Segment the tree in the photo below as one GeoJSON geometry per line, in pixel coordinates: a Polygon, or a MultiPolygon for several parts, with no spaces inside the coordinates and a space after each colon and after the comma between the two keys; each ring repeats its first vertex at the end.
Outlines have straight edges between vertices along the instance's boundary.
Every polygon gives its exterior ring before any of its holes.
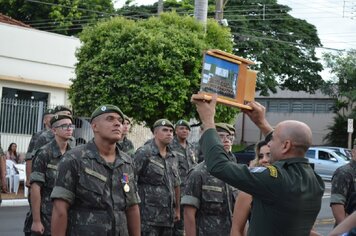
{"type": "MultiPolygon", "coordinates": [[[[356,49],[352,49],[345,52],[331,53],[327,53],[322,56],[326,64],[326,65],[334,76],[326,85],[323,89],[323,92],[337,99],[333,112],[337,114],[333,124],[328,127],[330,131],[324,139],[331,144],[346,147],[347,145],[347,120],[350,118],[356,120],[356,49]]],[[[356,138],[355,132],[352,138],[356,138]]]]}
{"type": "MultiPolygon", "coordinates": [[[[174,13],[164,13],[157,17],[152,17],[146,20],[135,21],[122,18],[114,18],[85,29],[80,36],[83,45],[77,53],[78,63],[76,67],[76,77],[69,92],[70,97],[73,107],[77,114],[86,116],[98,105],[108,103],[117,104],[127,115],[132,117],[139,122],[145,122],[149,127],[156,120],[162,117],[175,121],[181,118],[188,119],[195,116],[195,109],[190,101],[191,95],[199,91],[202,65],[202,51],[211,48],[219,48],[229,52],[232,48],[231,35],[228,29],[220,27],[213,19],[208,22],[206,34],[202,25],[189,16],[182,17],[174,13]]],[[[219,106],[217,120],[222,121],[230,121],[237,113],[236,109],[228,109],[223,106],[219,106]]]]}
{"type": "MultiPolygon", "coordinates": [[[[323,68],[315,54],[315,48],[321,46],[315,26],[308,23],[304,20],[294,18],[287,13],[292,9],[286,6],[278,4],[276,0],[266,0],[261,4],[261,0],[225,0],[224,16],[227,20],[234,39],[234,54],[249,59],[257,63],[253,68],[259,71],[257,82],[257,90],[261,90],[262,95],[267,95],[269,91],[276,92],[276,87],[285,88],[294,91],[304,91],[312,93],[319,88],[323,83],[322,77],[318,74],[323,68]]],[[[194,0],[165,0],[165,11],[173,11],[183,15],[190,15],[194,13],[194,0]]],[[[154,14],[156,5],[151,6],[141,6],[136,9],[139,11],[145,11],[145,14],[154,14]]],[[[215,1],[209,0],[208,16],[213,18],[215,14],[215,1]]],[[[130,11],[137,12],[134,5],[129,8],[125,8],[125,12],[118,11],[119,14],[128,15],[130,11]]]]}
{"type": "Polygon", "coordinates": [[[0,5],[1,13],[2,13],[22,22],[26,23],[35,28],[46,31],[52,31],[60,34],[71,35],[76,34],[82,30],[83,26],[95,22],[102,17],[111,17],[114,13],[114,8],[111,0],[49,0],[45,1],[31,0],[1,0],[0,5]]]}

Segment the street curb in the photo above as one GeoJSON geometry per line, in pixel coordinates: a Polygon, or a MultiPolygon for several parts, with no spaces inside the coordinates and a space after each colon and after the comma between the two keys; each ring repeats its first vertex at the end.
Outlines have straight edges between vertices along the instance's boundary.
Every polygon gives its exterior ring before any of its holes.
{"type": "Polygon", "coordinates": [[[29,199],[20,199],[4,200],[3,198],[1,205],[1,207],[5,207],[22,206],[27,206],[29,205],[28,200],[29,199]]]}

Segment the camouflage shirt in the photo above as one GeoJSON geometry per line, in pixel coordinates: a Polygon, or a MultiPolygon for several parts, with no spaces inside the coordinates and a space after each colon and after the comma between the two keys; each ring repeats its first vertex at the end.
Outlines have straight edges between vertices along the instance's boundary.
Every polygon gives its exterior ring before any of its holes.
{"type": "Polygon", "coordinates": [[[29,144],[27,152],[25,158],[25,160],[32,160],[32,159],[35,154],[37,150],[54,139],[54,135],[51,129],[44,129],[34,134],[31,139],[29,144]]]}
{"type": "Polygon", "coordinates": [[[356,161],[352,159],[349,163],[338,168],[334,173],[332,178],[331,187],[331,191],[330,204],[341,204],[345,206],[346,206],[347,203],[352,192],[356,191],[356,178],[356,161]]]}
{"type": "Polygon", "coordinates": [[[194,167],[189,173],[186,184],[184,194],[182,198],[181,205],[189,205],[197,208],[196,217],[196,230],[198,236],[214,235],[225,236],[230,235],[231,224],[232,220],[232,213],[234,205],[234,194],[236,190],[222,181],[209,174],[206,167],[205,160],[194,167]]]}
{"type": "Polygon", "coordinates": [[[176,201],[175,196],[175,188],[180,186],[180,182],[178,166],[178,161],[168,146],[167,156],[163,159],[160,154],[157,146],[154,141],[152,141],[137,150],[134,156],[134,160],[137,177],[138,188],[140,197],[142,201],[140,207],[142,224],[154,226],[173,227],[176,201]]]}
{"type": "Polygon", "coordinates": [[[181,183],[180,187],[181,195],[183,194],[186,177],[187,176],[190,169],[197,164],[197,159],[195,156],[195,152],[194,148],[191,144],[187,142],[187,146],[185,149],[182,145],[181,146],[177,137],[174,137],[173,141],[171,144],[172,151],[178,158],[179,173],[180,177],[181,183]]]}
{"type": "Polygon", "coordinates": [[[119,149],[124,152],[131,156],[132,155],[133,155],[135,151],[134,146],[131,140],[130,140],[126,137],[125,136],[123,140],[118,142],[119,149]]]}
{"type": "MultiPolygon", "coordinates": [[[[32,168],[32,172],[30,178],[30,183],[37,183],[41,188],[41,221],[43,225],[45,230],[44,235],[51,235],[51,227],[50,225],[53,205],[51,200],[50,195],[53,189],[57,172],[57,166],[62,156],[61,152],[55,139],[53,140],[39,149],[36,153],[33,159],[32,168]]],[[[68,150],[70,149],[68,144],[68,150]]]]}
{"type": "Polygon", "coordinates": [[[59,164],[57,180],[51,196],[52,199],[62,199],[68,202],[70,205],[68,216],[68,222],[67,235],[115,235],[128,236],[127,221],[125,211],[130,207],[140,202],[135,181],[134,172],[131,158],[117,148],[116,151],[116,158],[114,163],[108,163],[101,157],[93,140],[85,144],[81,145],[74,148],[66,153],[59,164]]]}

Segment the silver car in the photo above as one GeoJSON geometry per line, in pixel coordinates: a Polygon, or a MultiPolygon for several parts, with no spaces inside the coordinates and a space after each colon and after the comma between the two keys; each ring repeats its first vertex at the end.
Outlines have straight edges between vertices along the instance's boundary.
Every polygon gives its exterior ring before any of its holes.
{"type": "Polygon", "coordinates": [[[349,158],[340,152],[333,149],[326,148],[322,147],[312,147],[307,150],[306,157],[308,158],[309,162],[314,164],[314,168],[315,172],[321,176],[324,180],[331,180],[332,177],[334,172],[337,168],[346,164],[349,163],[349,158]]]}

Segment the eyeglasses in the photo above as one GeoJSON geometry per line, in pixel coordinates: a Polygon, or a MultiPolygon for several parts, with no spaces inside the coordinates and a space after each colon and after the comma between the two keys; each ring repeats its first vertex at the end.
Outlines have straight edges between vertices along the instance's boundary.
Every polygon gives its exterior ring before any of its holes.
{"type": "Polygon", "coordinates": [[[227,139],[230,141],[233,141],[234,140],[234,136],[230,135],[219,134],[219,138],[222,140],[227,139]]]}
{"type": "Polygon", "coordinates": [[[63,130],[71,129],[75,129],[75,125],[73,124],[62,124],[64,125],[60,125],[53,128],[59,128],[63,130]]]}

